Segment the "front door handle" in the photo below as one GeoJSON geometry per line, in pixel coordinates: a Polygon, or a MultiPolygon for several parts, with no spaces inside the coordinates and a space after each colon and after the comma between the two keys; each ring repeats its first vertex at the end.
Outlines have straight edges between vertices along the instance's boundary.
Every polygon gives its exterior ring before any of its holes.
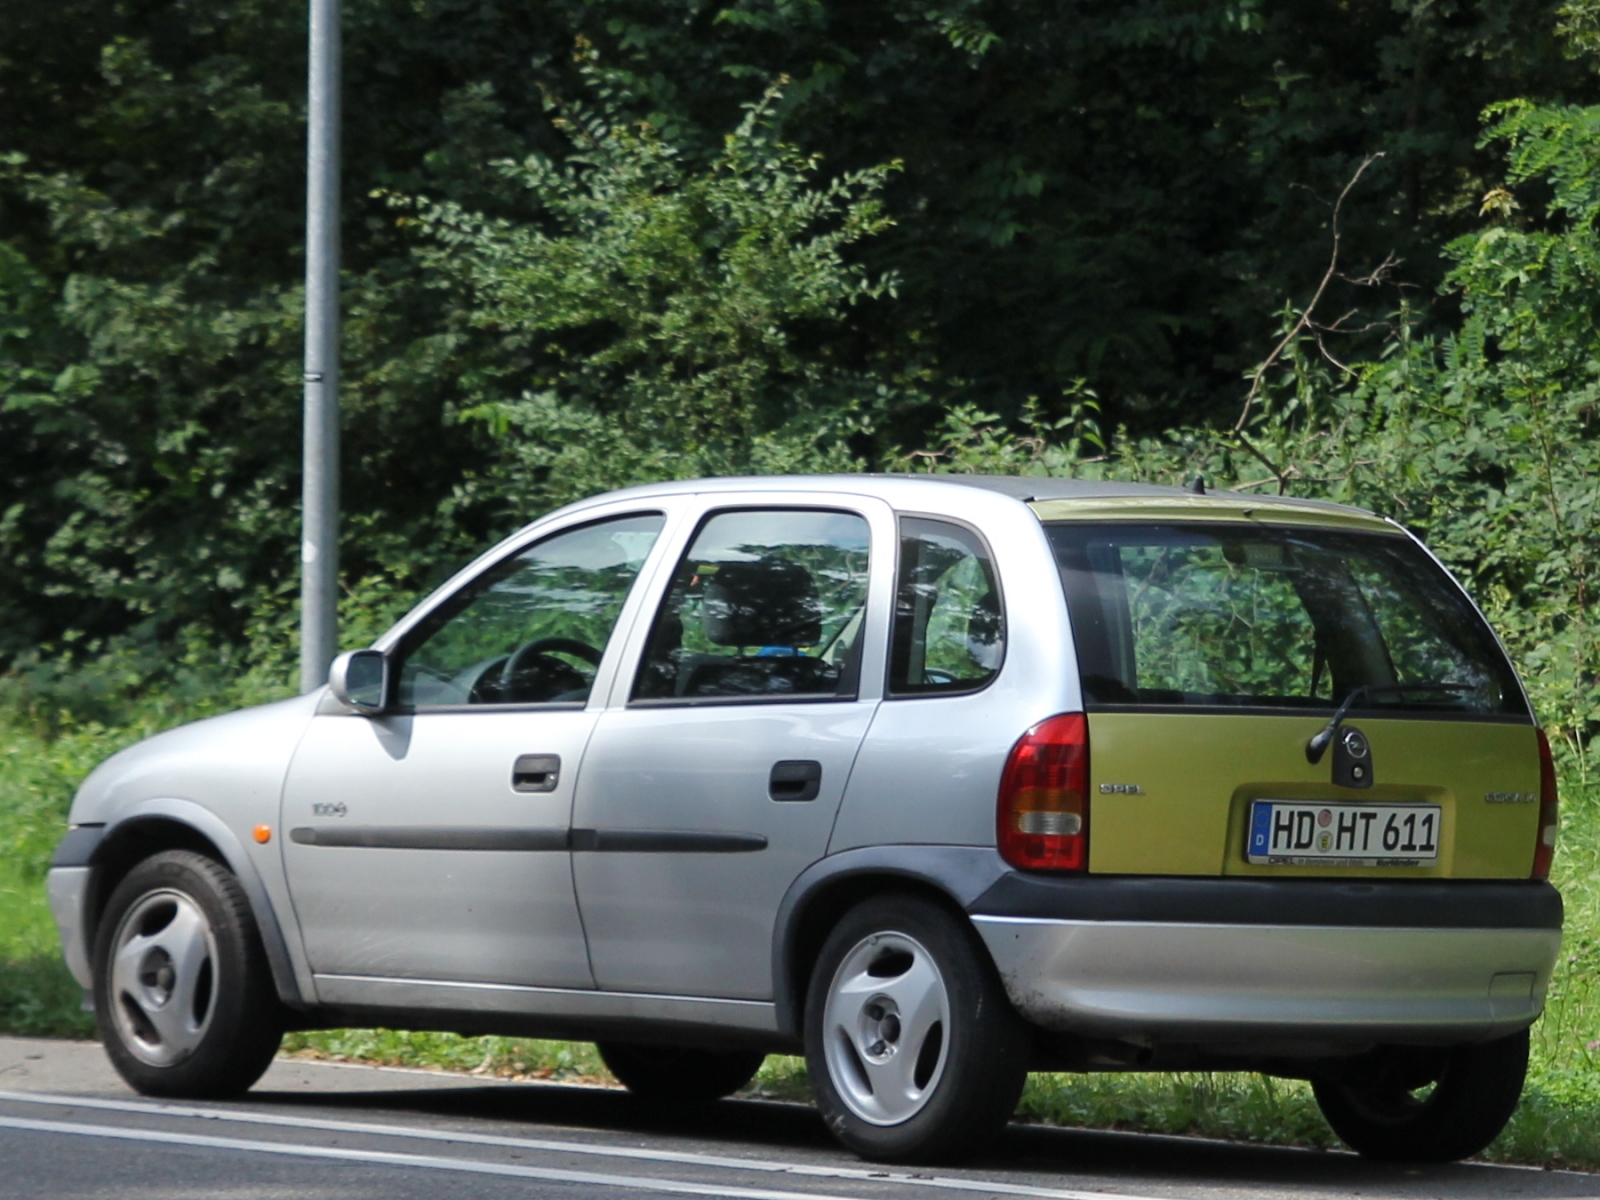
{"type": "Polygon", "coordinates": [[[518,757],[514,763],[511,781],[513,791],[524,793],[549,793],[555,790],[559,779],[560,759],[558,755],[546,754],[526,754],[518,757]]]}
{"type": "Polygon", "coordinates": [[[810,801],[816,799],[820,793],[822,774],[821,763],[810,760],[782,760],[773,765],[769,778],[769,798],[775,801],[810,801]]]}

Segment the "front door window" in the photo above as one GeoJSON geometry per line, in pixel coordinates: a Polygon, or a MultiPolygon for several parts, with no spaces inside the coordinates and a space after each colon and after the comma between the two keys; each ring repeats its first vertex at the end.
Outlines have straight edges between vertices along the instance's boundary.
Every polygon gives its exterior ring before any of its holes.
{"type": "Polygon", "coordinates": [[[628,593],[664,522],[660,514],[641,514],[598,522],[545,539],[489,569],[436,610],[406,638],[400,654],[398,703],[404,709],[424,710],[460,706],[554,703],[582,704],[587,699],[600,659],[628,593]]]}

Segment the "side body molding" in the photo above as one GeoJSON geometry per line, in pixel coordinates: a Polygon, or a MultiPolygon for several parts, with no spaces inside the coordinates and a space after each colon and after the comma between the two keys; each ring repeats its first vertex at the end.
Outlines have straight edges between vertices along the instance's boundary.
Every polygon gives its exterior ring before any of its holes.
{"type": "MultiPolygon", "coordinates": [[[[314,993],[299,977],[280,921],[264,881],[252,858],[227,824],[208,809],[192,801],[172,798],[152,798],[134,804],[103,830],[102,845],[115,839],[118,830],[141,821],[158,818],[189,826],[212,843],[222,855],[226,864],[239,881],[253,912],[280,1001],[293,1008],[305,1009],[314,993]]],[[[277,848],[273,846],[261,849],[276,856],[277,848]]]]}
{"type": "Polygon", "coordinates": [[[786,1037],[800,1039],[805,983],[794,968],[807,928],[807,917],[815,902],[843,887],[848,893],[852,881],[869,888],[873,879],[896,880],[937,889],[964,911],[1010,870],[993,846],[937,845],[875,845],[845,851],[817,860],[794,880],[781,902],[774,925],[772,970],[777,1029],[786,1037]]]}

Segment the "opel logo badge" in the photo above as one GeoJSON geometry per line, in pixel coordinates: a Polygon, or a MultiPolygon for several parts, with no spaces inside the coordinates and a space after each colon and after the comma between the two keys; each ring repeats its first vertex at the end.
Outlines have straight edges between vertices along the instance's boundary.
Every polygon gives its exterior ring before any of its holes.
{"type": "Polygon", "coordinates": [[[1365,759],[1369,753],[1369,747],[1366,737],[1357,729],[1348,729],[1343,732],[1342,743],[1345,751],[1351,759],[1365,759]]]}

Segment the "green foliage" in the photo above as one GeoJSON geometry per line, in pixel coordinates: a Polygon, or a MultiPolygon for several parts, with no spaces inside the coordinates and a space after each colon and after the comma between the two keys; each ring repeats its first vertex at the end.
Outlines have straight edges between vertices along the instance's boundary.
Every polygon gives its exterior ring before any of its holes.
{"type": "Polygon", "coordinates": [[[1371,507],[1414,529],[1463,580],[1512,650],[1547,728],[1562,742],[1581,780],[1588,781],[1590,739],[1600,730],[1600,648],[1593,614],[1600,547],[1600,440],[1596,436],[1600,365],[1600,109],[1543,108],[1520,102],[1491,108],[1484,140],[1509,150],[1505,195],[1527,192],[1530,215],[1510,224],[1497,213],[1478,231],[1450,243],[1444,290],[1464,315],[1459,333],[1420,336],[1412,309],[1397,313],[1382,356],[1348,365],[1335,360],[1320,329],[1294,343],[1268,376],[1265,402],[1254,409],[1240,437],[1227,430],[1182,426],[1157,439],[1120,429],[1104,443],[1088,407],[1052,427],[1032,411],[1018,433],[992,415],[961,408],[948,415],[937,451],[903,458],[939,470],[1007,471],[1181,483],[1203,473],[1213,485],[1279,490],[1371,507]]]}
{"type": "Polygon", "coordinates": [[[1338,1142],[1319,1113],[1308,1084],[1255,1075],[1217,1074],[1117,1074],[1083,1075],[1042,1074],[1031,1076],[1019,1108],[1020,1118],[1038,1123],[1148,1131],[1331,1148],[1338,1142]]]}
{"type": "MultiPolygon", "coordinates": [[[[1320,274],[1328,202],[1368,152],[1386,151],[1346,216],[1346,259],[1360,276],[1393,251],[1414,294],[1428,294],[1441,276],[1436,247],[1470,228],[1476,199],[1497,167],[1492,153],[1474,145],[1478,110],[1505,95],[1592,101],[1597,83],[1583,65],[1565,60],[1548,0],[1365,3],[1060,0],[890,0],[869,4],[756,0],[714,4],[683,0],[664,10],[635,0],[601,0],[606,28],[589,27],[616,87],[672,129],[719,130],[752,81],[792,76],[782,116],[788,137],[849,166],[902,158],[906,166],[884,195],[899,230],[866,253],[902,276],[901,300],[869,337],[908,355],[935,349],[952,398],[1015,418],[1028,394],[1053,398],[1077,376],[1092,377],[1114,416],[1148,432],[1230,406],[1237,371],[1260,358],[1267,311],[1320,274]]],[[[1328,305],[1380,317],[1396,294],[1336,279],[1328,305]]],[[[896,425],[895,440],[916,445],[939,413],[927,409],[896,425]]]]}
{"type": "Polygon", "coordinates": [[[55,738],[43,738],[35,731],[0,718],[0,1029],[13,1033],[52,1036],[84,1036],[93,1031],[93,1020],[80,1010],[81,990],[64,967],[44,891],[44,878],[50,856],[64,829],[66,806],[78,782],[101,758],[142,735],[139,729],[111,731],[98,727],[57,731],[55,738]]]}
{"type": "MultiPolygon", "coordinates": [[[[1223,404],[1268,329],[1260,316],[1315,274],[1328,197],[1368,150],[1386,150],[1345,213],[1347,261],[1364,269],[1393,251],[1424,296],[1441,273],[1434,247],[1470,228],[1497,151],[1475,143],[1474,111],[1506,94],[1574,104],[1595,99],[1600,83],[1555,40],[1552,3],[1319,3],[897,0],[872,5],[784,0],[558,0],[532,7],[474,0],[350,0],[345,11],[344,572],[356,611],[394,610],[482,543],[558,497],[614,480],[713,470],[794,470],[877,462],[887,445],[924,446],[958,404],[1016,419],[1032,395],[1046,424],[1069,415],[1073,380],[1091,378],[1111,424],[1145,435],[1223,404]],[[565,316],[516,295],[476,295],[467,271],[433,272],[385,197],[397,194],[511,223],[512,277],[555,284],[565,316]],[[583,95],[607,132],[594,147],[579,111],[559,130],[542,98],[583,95]],[[604,311],[602,251],[610,245],[634,306],[604,311]],[[750,97],[788,76],[748,135],[727,141],[750,97]],[[584,269],[562,291],[556,242],[584,269]],[[789,287],[779,268],[795,259],[810,272],[789,287]],[[600,201],[619,204],[615,228],[596,213],[600,201]]],[[[130,651],[155,662],[179,632],[207,638],[216,649],[281,645],[296,593],[304,28],[301,10],[256,0],[180,0],[143,8],[99,0],[0,0],[0,472],[0,665],[38,647],[53,662],[130,651]]],[[[1335,280],[1326,303],[1380,314],[1391,294],[1335,280]]],[[[1435,336],[1453,305],[1419,313],[1435,336]]]]}
{"type": "Polygon", "coordinates": [[[845,260],[847,250],[890,227],[877,197],[894,166],[875,167],[816,182],[821,160],[777,139],[771,115],[783,92],[774,86],[745,116],[703,168],[649,122],[631,122],[616,107],[600,112],[551,105],[573,149],[561,162],[539,155],[495,167],[527,197],[531,220],[484,216],[453,202],[416,201],[413,221],[432,242],[421,258],[435,277],[460,284],[472,297],[471,321],[500,339],[498,365],[480,385],[489,396],[521,387],[518,399],[486,399],[464,408],[462,419],[484,423],[500,441],[504,452],[488,486],[522,512],[643,479],[854,466],[846,441],[893,392],[894,380],[844,364],[818,345],[816,335],[865,302],[892,295],[895,280],[845,260]]]}
{"type": "Polygon", "coordinates": [[[404,1033],[376,1028],[292,1033],[285,1038],[284,1051],[297,1056],[330,1061],[351,1061],[400,1067],[462,1071],[483,1076],[516,1079],[551,1079],[563,1081],[608,1081],[610,1077],[593,1045],[501,1037],[467,1037],[450,1033],[404,1033]]]}

